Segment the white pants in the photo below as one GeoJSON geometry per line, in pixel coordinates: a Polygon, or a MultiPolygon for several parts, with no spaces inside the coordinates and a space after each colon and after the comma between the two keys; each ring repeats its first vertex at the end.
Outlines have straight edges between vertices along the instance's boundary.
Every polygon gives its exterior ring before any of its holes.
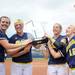
{"type": "Polygon", "coordinates": [[[75,75],[75,70],[72,70],[72,75],[75,75]]]}
{"type": "Polygon", "coordinates": [[[72,70],[70,69],[69,75],[75,75],[75,70],[72,70]]]}
{"type": "Polygon", "coordinates": [[[22,64],[16,63],[12,63],[11,68],[11,75],[32,75],[32,64],[22,64]]]}
{"type": "Polygon", "coordinates": [[[5,75],[5,64],[4,63],[0,63],[0,75],[5,75]]]}
{"type": "Polygon", "coordinates": [[[67,67],[64,63],[64,65],[48,65],[48,71],[47,75],[68,75],[68,74],[67,70],[68,72],[67,67]]]}

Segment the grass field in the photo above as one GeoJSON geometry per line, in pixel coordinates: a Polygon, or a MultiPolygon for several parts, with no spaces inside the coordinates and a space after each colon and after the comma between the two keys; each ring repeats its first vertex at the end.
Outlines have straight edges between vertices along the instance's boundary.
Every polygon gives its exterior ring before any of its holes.
{"type": "MultiPolygon", "coordinates": [[[[42,59],[33,59],[33,63],[32,61],[33,66],[33,70],[32,74],[35,75],[47,75],[47,62],[49,61],[42,59]]],[[[10,66],[12,63],[10,59],[8,59],[5,61],[6,67],[6,75],[10,75],[10,66]]]]}

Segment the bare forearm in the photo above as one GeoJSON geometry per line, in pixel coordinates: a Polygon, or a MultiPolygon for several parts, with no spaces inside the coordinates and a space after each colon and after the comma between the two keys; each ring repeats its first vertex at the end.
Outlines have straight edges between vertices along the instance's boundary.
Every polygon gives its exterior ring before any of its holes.
{"type": "Polygon", "coordinates": [[[22,50],[24,51],[19,52],[12,56],[12,57],[16,57],[20,56],[29,52],[30,51],[26,51],[22,50]]]}
{"type": "Polygon", "coordinates": [[[51,54],[54,58],[58,58],[62,56],[61,55],[59,51],[57,53],[53,48],[49,47],[49,50],[51,54]]]}
{"type": "Polygon", "coordinates": [[[1,40],[1,45],[5,47],[3,48],[10,49],[17,48],[23,46],[25,46],[29,44],[29,41],[27,39],[24,43],[18,44],[12,44],[10,43],[6,40],[1,40]]]}
{"type": "Polygon", "coordinates": [[[22,46],[21,44],[13,44],[9,43],[5,45],[6,50],[7,49],[11,49],[18,48],[22,46]]]}
{"type": "Polygon", "coordinates": [[[51,45],[53,44],[49,42],[51,41],[48,42],[48,47],[51,55],[55,58],[57,58],[61,57],[61,55],[59,51],[56,52],[52,47],[51,45]]]}
{"type": "Polygon", "coordinates": [[[20,47],[13,49],[6,50],[7,54],[11,55],[11,56],[17,53],[22,49],[25,47],[23,46],[24,47],[20,47]]]}
{"type": "Polygon", "coordinates": [[[27,46],[23,49],[23,50],[19,52],[15,55],[13,55],[13,57],[17,57],[27,53],[29,52],[32,45],[31,44],[27,46]]]}

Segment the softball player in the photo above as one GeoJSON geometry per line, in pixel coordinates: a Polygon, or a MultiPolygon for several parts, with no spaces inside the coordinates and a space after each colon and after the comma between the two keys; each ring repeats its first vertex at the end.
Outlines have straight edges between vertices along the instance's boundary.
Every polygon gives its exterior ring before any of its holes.
{"type": "Polygon", "coordinates": [[[1,44],[1,40],[6,39],[8,39],[7,35],[3,32],[5,31],[1,29],[6,29],[5,30],[7,29],[9,25],[9,21],[8,18],[5,18],[5,20],[0,19],[0,24],[1,30],[0,28],[0,75],[5,75],[5,66],[4,61],[5,55],[4,57],[5,51],[4,53],[5,49],[1,44]],[[5,28],[1,25],[4,25],[3,20],[5,22],[7,22],[7,24],[4,24],[7,25],[7,28],[5,28]]]}
{"type": "MultiPolygon", "coordinates": [[[[16,44],[11,44],[8,42],[8,38],[6,34],[6,30],[7,30],[10,24],[10,19],[7,16],[2,16],[2,17],[0,17],[0,75],[5,75],[5,64],[4,64],[5,52],[7,51],[9,54],[12,54],[17,52],[20,51],[21,48],[20,46],[26,46],[22,44],[22,45],[19,44],[19,45],[16,45],[16,44]],[[6,49],[9,49],[9,50],[6,50],[6,49]],[[19,47],[20,47],[20,48],[19,47]],[[6,50],[6,51],[5,51],[6,50]]],[[[26,43],[25,43],[26,44],[26,43]]]]}
{"type": "Polygon", "coordinates": [[[66,49],[66,54],[67,62],[69,66],[70,70],[70,75],[75,75],[75,26],[74,25],[70,25],[66,30],[66,35],[68,36],[69,40],[69,42],[66,49]]]}
{"type": "MultiPolygon", "coordinates": [[[[48,75],[66,75],[67,74],[65,70],[67,69],[66,66],[66,57],[63,57],[61,53],[61,52],[58,51],[60,51],[59,48],[53,48],[49,45],[51,44],[49,42],[48,45],[50,53],[48,65],[48,75]],[[55,51],[56,53],[55,54],[51,52],[55,51]],[[61,57],[60,55],[61,54],[61,57]]],[[[56,25],[55,23],[53,27],[54,37],[53,37],[57,42],[61,42],[61,40],[65,37],[60,35],[62,28],[60,24],[56,23],[56,25]]],[[[65,48],[60,49],[63,50],[65,52],[66,51],[65,48]]]]}
{"type": "MultiPolygon", "coordinates": [[[[31,49],[32,45],[28,45],[28,47],[29,48],[25,49],[25,54],[24,52],[20,52],[16,55],[13,57],[12,56],[12,61],[13,63],[11,67],[11,75],[32,75],[32,56],[31,49]]],[[[16,34],[15,34],[10,38],[10,42],[13,43],[17,43],[15,44],[22,43],[24,42],[24,40],[31,39],[33,40],[33,38],[31,34],[25,32],[24,34],[23,30],[24,24],[22,20],[21,19],[17,19],[14,24],[16,32],[16,34]]]]}

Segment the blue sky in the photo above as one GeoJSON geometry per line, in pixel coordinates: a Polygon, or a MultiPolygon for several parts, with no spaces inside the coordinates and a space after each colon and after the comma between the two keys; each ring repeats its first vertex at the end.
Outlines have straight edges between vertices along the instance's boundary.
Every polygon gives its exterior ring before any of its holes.
{"type": "Polygon", "coordinates": [[[1,0],[0,3],[0,16],[5,15],[10,17],[12,23],[11,24],[11,25],[8,30],[7,33],[9,37],[13,34],[15,33],[14,27],[13,22],[14,24],[15,19],[19,18],[24,20],[24,23],[26,23],[31,20],[33,21],[35,27],[33,27],[32,22],[31,22],[26,25],[25,26],[24,31],[30,32],[30,33],[34,35],[35,38],[34,30],[35,32],[36,30],[37,37],[40,37],[44,35],[44,32],[46,32],[51,35],[53,35],[52,31],[52,27],[54,23],[58,22],[58,23],[62,24],[63,28],[62,34],[65,34],[65,31],[66,27],[70,24],[75,24],[75,10],[74,6],[75,4],[75,0],[1,0]]]}

